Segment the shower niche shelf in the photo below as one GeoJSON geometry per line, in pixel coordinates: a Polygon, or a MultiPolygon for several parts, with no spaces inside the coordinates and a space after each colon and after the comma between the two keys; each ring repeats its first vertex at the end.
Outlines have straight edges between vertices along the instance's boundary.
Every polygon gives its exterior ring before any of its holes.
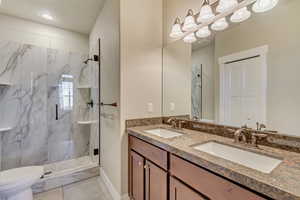
{"type": "Polygon", "coordinates": [[[92,89],[92,86],[90,85],[80,85],[76,88],[79,89],[92,89]]]}
{"type": "Polygon", "coordinates": [[[6,132],[12,130],[14,128],[10,127],[5,127],[7,128],[0,128],[0,134],[2,132],[6,132]]]}
{"type": "Polygon", "coordinates": [[[97,121],[78,121],[77,123],[80,125],[89,125],[97,123],[97,121]]]}
{"type": "Polygon", "coordinates": [[[5,82],[0,82],[0,87],[8,87],[12,85],[11,83],[5,82]]]}

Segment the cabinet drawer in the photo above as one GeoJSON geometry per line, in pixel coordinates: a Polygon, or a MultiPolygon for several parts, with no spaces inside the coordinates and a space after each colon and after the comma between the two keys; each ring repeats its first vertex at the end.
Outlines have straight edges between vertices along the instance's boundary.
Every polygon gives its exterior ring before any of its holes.
{"type": "Polygon", "coordinates": [[[143,141],[132,136],[130,136],[129,139],[129,144],[131,149],[137,152],[142,155],[147,159],[151,161],[162,168],[166,170],[167,170],[167,157],[168,153],[165,151],[161,149],[143,141]]]}
{"type": "Polygon", "coordinates": [[[178,178],[193,188],[211,199],[216,200],[241,200],[239,199],[248,200],[266,200],[266,199],[255,194],[231,182],[216,175],[178,157],[171,154],[170,161],[170,171],[172,175],[178,178]]]}

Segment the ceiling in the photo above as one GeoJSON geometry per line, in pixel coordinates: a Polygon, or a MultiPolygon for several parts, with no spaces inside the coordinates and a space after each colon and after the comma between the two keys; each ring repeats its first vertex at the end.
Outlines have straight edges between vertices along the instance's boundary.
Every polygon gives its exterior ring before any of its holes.
{"type": "Polygon", "coordinates": [[[85,34],[89,34],[98,16],[101,9],[102,5],[105,0],[2,0],[2,4],[0,6],[0,13],[12,16],[18,17],[40,23],[51,25],[73,31],[85,34]],[[43,14],[51,15],[53,18],[53,20],[47,20],[42,17],[43,14]]]}

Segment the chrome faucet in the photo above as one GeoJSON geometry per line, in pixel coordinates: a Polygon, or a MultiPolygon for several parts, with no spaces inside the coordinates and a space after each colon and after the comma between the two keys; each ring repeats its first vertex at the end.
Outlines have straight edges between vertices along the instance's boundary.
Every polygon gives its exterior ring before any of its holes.
{"type": "Polygon", "coordinates": [[[171,119],[170,117],[167,121],[168,124],[171,124],[172,128],[177,129],[182,129],[184,124],[187,122],[184,120],[182,120],[171,117],[171,119]]]}
{"type": "MultiPolygon", "coordinates": [[[[234,136],[234,142],[237,143],[249,144],[254,147],[258,147],[258,139],[265,138],[268,136],[265,134],[256,133],[254,129],[249,128],[245,125],[246,126],[243,126],[239,129],[235,131],[234,136]]],[[[263,125],[262,128],[264,128],[263,125]]]]}
{"type": "Polygon", "coordinates": [[[237,143],[247,143],[246,130],[246,129],[247,128],[243,127],[241,128],[236,131],[235,130],[234,137],[234,142],[237,143]]]}
{"type": "Polygon", "coordinates": [[[176,129],[177,127],[177,122],[176,118],[170,117],[167,121],[168,124],[171,124],[172,128],[176,129]]]}

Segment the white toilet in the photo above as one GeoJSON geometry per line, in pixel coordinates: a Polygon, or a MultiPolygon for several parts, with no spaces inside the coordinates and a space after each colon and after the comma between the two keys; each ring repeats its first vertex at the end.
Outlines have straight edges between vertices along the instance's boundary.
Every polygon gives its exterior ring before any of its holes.
{"type": "Polygon", "coordinates": [[[44,173],[44,168],[41,166],[29,166],[31,167],[26,167],[13,169],[1,172],[0,173],[0,200],[33,200],[33,196],[31,186],[39,180],[44,173]]]}

